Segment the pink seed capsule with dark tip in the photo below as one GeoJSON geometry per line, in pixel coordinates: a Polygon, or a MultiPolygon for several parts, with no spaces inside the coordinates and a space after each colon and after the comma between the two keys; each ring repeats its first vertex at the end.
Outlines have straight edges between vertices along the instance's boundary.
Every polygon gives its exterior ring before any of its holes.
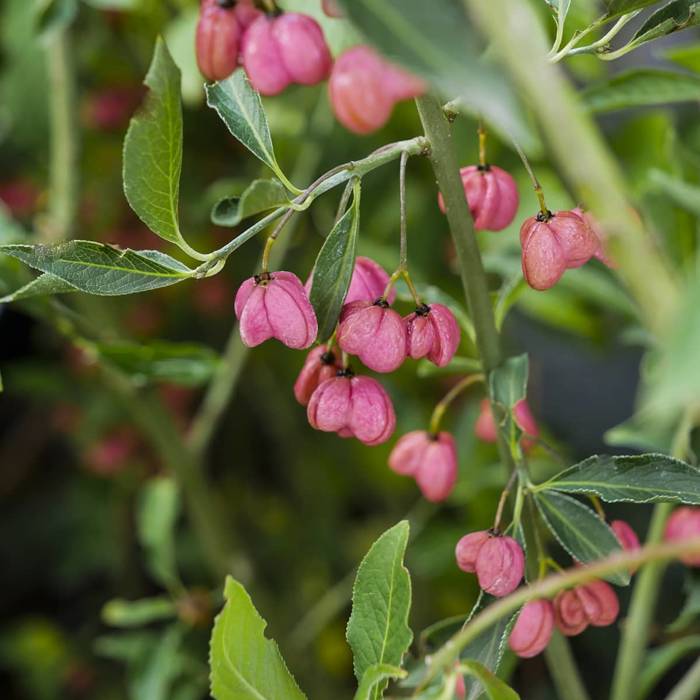
{"type": "Polygon", "coordinates": [[[547,221],[540,220],[539,217],[531,217],[524,222],[521,228],[520,235],[522,249],[521,258],[523,274],[526,281],[532,288],[541,291],[548,289],[555,285],[562,276],[567,268],[567,261],[565,252],[553,228],[549,226],[547,221]]]}
{"type": "Polygon", "coordinates": [[[335,354],[327,350],[327,346],[320,345],[309,352],[294,386],[294,396],[301,405],[306,406],[316,388],[325,381],[334,377],[339,369],[335,354]]]}
{"type": "Polygon", "coordinates": [[[195,42],[197,63],[200,71],[208,81],[216,81],[225,79],[235,70],[238,63],[239,47],[242,32],[237,18],[233,8],[226,5],[222,5],[214,0],[208,0],[203,3],[199,20],[197,25],[195,42]]]}
{"type": "Polygon", "coordinates": [[[455,553],[457,564],[460,569],[468,573],[475,573],[478,554],[482,546],[491,536],[488,531],[476,531],[463,536],[458,542],[456,546],[455,553]]]}
{"type": "Polygon", "coordinates": [[[286,12],[274,20],[272,32],[285,68],[290,77],[292,82],[305,85],[314,85],[326,79],[329,75],[332,64],[332,59],[321,28],[315,20],[307,15],[293,12],[286,12]]]}
{"type": "Polygon", "coordinates": [[[509,646],[516,655],[522,658],[531,658],[542,652],[547,646],[551,638],[554,627],[554,609],[552,603],[548,600],[534,600],[525,604],[521,610],[509,637],[509,646]]]}
{"type": "Polygon", "coordinates": [[[506,536],[492,535],[479,549],[476,562],[476,572],[480,587],[486,592],[497,597],[505,596],[514,591],[523,578],[525,561],[523,550],[516,540],[506,536]]]}
{"type": "MultiPolygon", "coordinates": [[[[669,518],[666,524],[664,536],[665,541],[670,542],[680,542],[689,539],[700,537],[700,508],[696,507],[683,506],[676,509],[669,518]]],[[[700,567],[700,554],[688,554],[680,558],[682,562],[689,566],[700,567]]]]}
{"type": "Polygon", "coordinates": [[[440,502],[445,500],[452,492],[456,484],[458,472],[458,463],[456,447],[453,436],[447,432],[441,432],[437,436],[427,435],[428,443],[422,457],[421,463],[415,474],[416,482],[426,500],[433,502],[440,502]]]}
{"type": "Polygon", "coordinates": [[[443,367],[449,364],[457,350],[460,340],[460,328],[452,312],[445,306],[441,304],[432,304],[418,307],[415,312],[405,318],[407,330],[407,354],[414,359],[425,357],[438,367],[443,367]]]}
{"type": "Polygon", "coordinates": [[[575,636],[579,634],[587,628],[589,621],[581,601],[575,590],[569,590],[558,593],[553,602],[555,614],[555,623],[558,629],[566,636],[575,636]]]}

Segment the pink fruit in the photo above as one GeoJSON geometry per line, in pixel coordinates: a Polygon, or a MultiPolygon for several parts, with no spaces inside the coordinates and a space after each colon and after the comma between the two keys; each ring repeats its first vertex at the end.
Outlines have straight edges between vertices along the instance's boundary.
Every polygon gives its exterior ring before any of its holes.
{"type": "Polygon", "coordinates": [[[480,587],[486,592],[494,596],[501,597],[507,595],[516,589],[523,577],[525,561],[523,551],[517,541],[510,537],[494,535],[485,541],[479,550],[476,562],[476,572],[480,587]]]}
{"type": "Polygon", "coordinates": [[[555,622],[562,633],[568,636],[574,636],[580,633],[590,625],[597,626],[608,626],[616,620],[619,613],[619,603],[616,593],[606,581],[596,580],[590,583],[559,593],[554,600],[555,622]]]}
{"type": "Polygon", "coordinates": [[[320,345],[309,352],[294,386],[294,396],[301,405],[306,406],[317,387],[325,381],[334,377],[340,368],[337,364],[335,354],[327,350],[327,346],[320,345]]]}
{"type": "Polygon", "coordinates": [[[196,53],[197,61],[200,71],[207,80],[213,81],[222,80],[229,76],[236,68],[238,61],[239,44],[241,37],[241,29],[233,7],[232,3],[215,0],[204,0],[201,7],[201,12],[196,32],[196,53]]]}
{"type": "MultiPolygon", "coordinates": [[[[615,520],[610,523],[611,528],[615,534],[623,549],[627,551],[635,551],[640,549],[640,543],[636,534],[629,524],[622,520],[615,520]]],[[[637,567],[635,567],[631,570],[631,574],[635,572],[637,567]]]]}
{"type": "Polygon", "coordinates": [[[554,626],[554,609],[552,603],[548,600],[534,600],[525,604],[521,610],[509,638],[509,646],[516,655],[523,658],[531,658],[542,652],[548,644],[551,638],[554,626]]]}
{"type": "Polygon", "coordinates": [[[293,273],[283,271],[257,275],[245,281],[238,290],[235,301],[235,313],[240,322],[240,334],[245,345],[252,348],[271,338],[275,338],[290,348],[301,349],[309,347],[315,340],[318,330],[316,315],[301,282],[293,273]]]}
{"type": "MultiPolygon", "coordinates": [[[[525,434],[522,440],[522,445],[523,449],[528,450],[535,444],[535,440],[529,440],[526,436],[537,437],[539,434],[539,429],[526,400],[521,400],[515,405],[513,413],[516,423],[525,434]]],[[[480,413],[475,424],[475,435],[484,442],[493,443],[497,442],[497,427],[493,417],[490,403],[488,399],[482,399],[480,406],[480,413]]]]}
{"type": "Polygon", "coordinates": [[[459,345],[460,339],[460,328],[452,312],[445,306],[440,304],[418,306],[414,313],[405,318],[407,333],[407,354],[414,359],[425,357],[438,367],[446,366],[452,359],[459,345]]]}
{"type": "MultiPolygon", "coordinates": [[[[475,229],[480,230],[500,231],[512,223],[519,205],[519,197],[516,183],[510,174],[497,166],[468,166],[460,170],[466,198],[473,218],[475,229]]],[[[445,206],[443,196],[439,193],[438,202],[441,210],[445,213],[445,206]]]]}
{"type": "MultiPolygon", "coordinates": [[[[668,542],[678,542],[694,538],[700,537],[700,508],[696,507],[683,506],[676,509],[669,518],[666,524],[664,538],[668,542]]],[[[689,566],[700,567],[700,554],[690,554],[681,557],[681,561],[689,566]]]]}
{"type": "Polygon", "coordinates": [[[490,535],[488,531],[475,531],[464,536],[457,542],[455,553],[457,564],[460,569],[468,573],[476,573],[476,563],[479,551],[484,542],[489,539],[490,535]]]}

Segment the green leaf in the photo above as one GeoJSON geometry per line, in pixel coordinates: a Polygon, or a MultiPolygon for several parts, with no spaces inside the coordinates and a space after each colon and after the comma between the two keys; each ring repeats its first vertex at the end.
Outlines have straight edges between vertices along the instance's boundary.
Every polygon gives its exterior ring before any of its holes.
{"type": "Polygon", "coordinates": [[[50,246],[19,244],[0,245],[0,252],[16,258],[33,268],[57,277],[81,291],[97,295],[113,296],[137,293],[175,284],[191,277],[193,271],[175,259],[157,251],[135,251],[95,242],[78,240],[50,246]]]}
{"type": "Polygon", "coordinates": [[[185,386],[198,386],[208,381],[213,375],[218,364],[218,356],[209,348],[196,344],[156,341],[145,345],[125,342],[95,345],[94,349],[100,358],[118,367],[129,375],[136,383],[146,383],[150,381],[165,381],[185,386]]]}
{"type": "Polygon", "coordinates": [[[697,658],[700,651],[700,635],[693,635],[667,642],[661,646],[648,652],[642,664],[637,683],[637,691],[635,697],[639,700],[648,697],[659,681],[681,660],[687,656],[692,655],[692,658],[697,658]]]}
{"type": "MultiPolygon", "coordinates": [[[[354,583],[352,599],[353,603],[352,612],[347,626],[346,637],[353,651],[355,676],[360,682],[368,668],[381,663],[400,667],[404,656],[413,638],[408,622],[411,600],[411,583],[409,573],[402,563],[409,537],[409,525],[407,521],[401,521],[378,538],[374,543],[361,563],[354,583]]],[[[381,697],[384,685],[375,686],[372,700],[381,697]]]]}
{"type": "Polygon", "coordinates": [[[228,197],[219,201],[213,208],[211,215],[212,222],[217,225],[231,227],[237,226],[242,220],[256,214],[290,204],[287,191],[278,180],[268,179],[260,179],[252,182],[239,197],[228,197]]]}
{"type": "Polygon", "coordinates": [[[211,692],[215,700],[301,700],[305,697],[289,672],[274,641],[268,639],[263,635],[266,624],[255,608],[248,594],[242,585],[229,576],[226,580],[224,595],[226,600],[225,608],[216,618],[210,644],[211,692]]]}
{"type": "Polygon", "coordinates": [[[565,470],[537,488],[537,492],[554,490],[566,492],[595,494],[606,502],[628,501],[638,503],[665,502],[700,504],[700,470],[681,461],[662,454],[651,454],[630,456],[593,456],[565,470]]]}
{"type": "Polygon", "coordinates": [[[128,697],[134,700],[168,700],[172,697],[171,692],[174,681],[181,672],[181,647],[184,634],[184,629],[180,624],[174,623],[161,634],[155,647],[144,657],[136,661],[130,669],[129,690],[128,697]]]}
{"type": "Polygon", "coordinates": [[[335,329],[352,276],[355,262],[359,224],[359,197],[356,196],[355,201],[336,224],[326,239],[317,257],[314,267],[310,300],[315,310],[319,327],[318,339],[323,340],[328,339],[335,329]]]}
{"type": "Polygon", "coordinates": [[[392,679],[398,679],[407,677],[407,672],[398,667],[384,664],[378,664],[368,667],[364,674],[353,700],[372,700],[376,688],[379,684],[392,679]]]}
{"type": "MultiPolygon", "coordinates": [[[[555,491],[543,491],[535,494],[535,500],[542,515],[550,530],[566,551],[576,560],[584,564],[604,558],[621,550],[620,544],[610,527],[597,516],[595,512],[575,499],[555,491]]],[[[605,578],[618,585],[627,585],[630,580],[629,572],[617,572],[605,578]]]]}
{"type": "Polygon", "coordinates": [[[275,157],[269,127],[260,96],[250,83],[243,69],[239,69],[226,79],[206,86],[207,104],[217,112],[233,136],[273,171],[288,189],[297,192],[299,191],[289,182],[281,171],[275,157]]]}
{"type": "Polygon", "coordinates": [[[390,59],[399,63],[436,86],[448,100],[461,96],[470,110],[480,113],[503,133],[511,133],[528,148],[533,148],[537,142],[525,119],[515,94],[504,75],[491,64],[481,59],[481,48],[478,37],[462,3],[448,0],[342,0],[346,13],[356,26],[390,59]]]}
{"type": "Polygon", "coordinates": [[[603,82],[593,85],[582,92],[581,97],[585,106],[593,112],[605,112],[634,107],[700,100],[700,76],[678,73],[670,71],[644,68],[621,73],[603,82]]]}
{"type": "Polygon", "coordinates": [[[490,700],[519,700],[520,696],[503,681],[496,676],[487,668],[478,662],[472,661],[464,661],[460,663],[459,671],[474,677],[480,682],[490,700]]]}
{"type": "Polygon", "coordinates": [[[130,206],[142,221],[157,235],[179,246],[190,253],[190,249],[183,239],[179,228],[178,207],[183,145],[180,72],[162,39],[158,38],[150,67],[144,82],[149,91],[143,105],[131,121],[124,141],[123,170],[124,191],[130,206]]]}
{"type": "Polygon", "coordinates": [[[661,0],[603,0],[603,4],[606,10],[606,17],[609,19],[613,19],[629,12],[653,5],[659,3],[661,0]]]}
{"type": "Polygon", "coordinates": [[[661,55],[664,59],[671,61],[684,68],[693,72],[700,73],[700,43],[692,43],[687,45],[677,47],[673,47],[662,52],[661,55]]]}
{"type": "Polygon", "coordinates": [[[76,287],[60,278],[50,274],[45,273],[40,275],[30,282],[13,292],[0,298],[0,303],[8,303],[38,296],[43,296],[66,293],[77,291],[76,287]]]}
{"type": "Polygon", "coordinates": [[[700,217],[700,187],[689,183],[683,180],[658,169],[653,169],[648,174],[649,182],[660,190],[677,204],[681,207],[700,217]]]}
{"type": "Polygon", "coordinates": [[[137,525],[139,541],[145,550],[147,563],[151,573],[156,580],[168,588],[176,586],[179,580],[176,565],[175,542],[175,528],[180,506],[178,489],[173,479],[169,477],[153,477],[143,486],[140,492],[137,507],[137,525]]]}
{"type": "Polygon", "coordinates": [[[697,25],[700,21],[700,0],[673,0],[649,16],[646,21],[635,34],[631,42],[638,45],[689,27],[697,25]]]}
{"type": "Polygon", "coordinates": [[[130,601],[122,599],[112,599],[103,606],[101,615],[105,624],[117,627],[140,627],[158,621],[175,617],[177,613],[175,604],[171,598],[161,596],[130,601]]]}
{"type": "Polygon", "coordinates": [[[521,431],[513,417],[513,412],[515,405],[526,397],[529,368],[529,363],[527,354],[509,358],[489,374],[490,394],[494,401],[498,410],[496,417],[498,424],[504,426],[506,432],[510,437],[511,445],[517,440],[521,431]]]}

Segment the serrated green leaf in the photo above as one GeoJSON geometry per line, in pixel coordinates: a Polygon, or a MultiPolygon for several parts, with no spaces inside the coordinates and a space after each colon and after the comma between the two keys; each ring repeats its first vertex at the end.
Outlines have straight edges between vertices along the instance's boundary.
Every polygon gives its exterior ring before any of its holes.
{"type": "Polygon", "coordinates": [[[487,668],[483,665],[475,661],[462,661],[459,667],[459,671],[472,676],[476,678],[483,687],[490,700],[519,700],[520,696],[503,681],[496,676],[487,668]]]}
{"type": "Polygon", "coordinates": [[[389,58],[419,75],[437,87],[447,99],[462,97],[469,109],[479,113],[503,133],[510,133],[527,148],[534,148],[537,140],[524,117],[520,104],[505,75],[498,72],[494,65],[482,60],[480,41],[462,3],[447,0],[342,0],[347,15],[369,40],[389,58]]]}
{"type": "Polygon", "coordinates": [[[290,204],[287,191],[278,180],[270,179],[260,179],[252,182],[240,196],[234,197],[228,197],[217,202],[212,210],[211,219],[214,224],[221,226],[233,227],[237,225],[244,219],[259,213],[290,204]]]}
{"type": "Polygon", "coordinates": [[[613,19],[629,12],[653,5],[659,3],[661,0],[603,0],[603,5],[607,11],[606,14],[607,19],[613,19]]]}
{"type": "Polygon", "coordinates": [[[248,594],[242,585],[229,576],[226,581],[224,594],[226,601],[223,611],[216,618],[210,644],[211,692],[215,700],[301,700],[305,698],[286,666],[274,641],[267,639],[264,635],[266,624],[255,608],[248,594]]]}
{"type": "Polygon", "coordinates": [[[51,274],[45,273],[40,275],[30,282],[13,292],[0,298],[0,303],[9,303],[38,296],[44,296],[67,293],[77,291],[73,285],[51,274]]]}
{"type": "Polygon", "coordinates": [[[358,196],[350,207],[336,224],[326,239],[317,257],[314,267],[310,299],[317,316],[319,328],[318,339],[325,340],[334,332],[351,280],[355,263],[360,214],[358,196]]]}
{"type": "Polygon", "coordinates": [[[124,142],[123,167],[123,180],[124,192],[130,206],[141,220],[155,233],[162,238],[176,244],[189,252],[189,248],[182,238],[179,226],[178,204],[182,159],[182,119],[180,73],[163,40],[158,37],[152,61],[144,82],[149,89],[143,105],[131,120],[124,142]]]}
{"type": "Polygon", "coordinates": [[[156,580],[166,587],[171,588],[178,583],[175,548],[175,527],[180,505],[178,489],[173,479],[169,477],[154,477],[144,484],[139,494],[137,509],[137,528],[139,540],[146,553],[146,560],[151,573],[156,580]]]}
{"type": "MultiPolygon", "coordinates": [[[[535,494],[536,503],[549,529],[565,550],[576,560],[584,564],[604,558],[622,550],[620,544],[610,527],[598,517],[594,511],[573,498],[555,491],[543,491],[535,494]]],[[[627,585],[630,580],[629,572],[615,572],[606,577],[609,581],[618,585],[627,585]]]]}
{"type": "Polygon", "coordinates": [[[81,291],[97,295],[113,296],[137,293],[171,285],[190,278],[193,272],[177,260],[158,251],[134,251],[91,241],[78,240],[50,246],[19,244],[0,245],[0,252],[18,259],[33,268],[56,276],[81,291]]]}
{"type": "Polygon", "coordinates": [[[105,624],[116,627],[138,627],[166,619],[170,619],[176,616],[177,612],[175,604],[171,598],[163,596],[136,600],[113,599],[106,603],[102,609],[101,615],[105,624]]]}
{"type": "Polygon", "coordinates": [[[496,402],[501,404],[507,409],[512,410],[517,403],[526,397],[529,368],[528,354],[523,354],[509,358],[490,374],[489,380],[491,391],[491,395],[496,402]]]}
{"type": "Polygon", "coordinates": [[[628,71],[614,76],[608,80],[592,85],[581,93],[583,104],[592,111],[599,113],[634,107],[700,100],[700,76],[685,74],[663,70],[645,68],[628,71]]]}
{"type": "Polygon", "coordinates": [[[367,668],[353,700],[372,700],[373,694],[375,689],[379,684],[392,679],[406,678],[407,672],[398,667],[382,664],[378,664],[367,668]]]}
{"type": "Polygon", "coordinates": [[[660,454],[645,454],[628,456],[593,456],[565,470],[537,488],[538,492],[552,490],[565,492],[594,494],[607,502],[628,501],[638,503],[665,502],[700,504],[700,470],[679,460],[660,454]]]}
{"type": "Polygon", "coordinates": [[[239,69],[226,79],[206,86],[207,104],[217,112],[233,136],[276,173],[286,186],[293,191],[298,191],[286,179],[281,172],[275,156],[269,127],[260,96],[250,83],[243,69],[239,69]]]}
{"type": "Polygon", "coordinates": [[[125,342],[95,345],[94,349],[100,358],[118,367],[129,375],[135,382],[144,383],[151,381],[165,381],[185,386],[198,386],[208,381],[215,372],[218,362],[218,356],[210,349],[204,346],[187,343],[172,343],[164,341],[157,341],[147,344],[138,344],[125,342]]]}
{"type": "MultiPolygon", "coordinates": [[[[354,583],[352,599],[353,603],[352,612],[347,626],[346,637],[353,651],[355,676],[360,682],[367,669],[378,664],[386,664],[400,667],[404,656],[414,636],[408,624],[411,601],[411,583],[409,573],[402,563],[409,537],[409,525],[407,521],[401,521],[377,539],[361,563],[354,583]]],[[[384,683],[374,687],[372,700],[381,697],[384,683]]]]}
{"type": "Polygon", "coordinates": [[[651,14],[635,34],[630,43],[638,46],[653,40],[698,24],[700,20],[700,0],[673,0],[651,14]]]}

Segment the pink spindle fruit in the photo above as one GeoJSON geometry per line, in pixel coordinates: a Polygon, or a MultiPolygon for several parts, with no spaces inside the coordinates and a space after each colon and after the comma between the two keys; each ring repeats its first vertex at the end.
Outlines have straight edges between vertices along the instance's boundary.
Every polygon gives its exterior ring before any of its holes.
{"type": "Polygon", "coordinates": [[[444,367],[451,361],[459,345],[460,339],[460,328],[452,312],[445,306],[441,304],[433,304],[417,307],[414,313],[405,318],[407,333],[407,354],[414,359],[425,357],[438,367],[444,367]]]}
{"type": "Polygon", "coordinates": [[[457,477],[457,454],[454,439],[450,433],[442,432],[435,436],[425,431],[413,431],[401,437],[389,456],[389,465],[391,469],[400,474],[414,477],[425,498],[430,501],[438,502],[447,498],[453,490],[457,477]]]}
{"type": "Polygon", "coordinates": [[[348,370],[340,370],[334,378],[326,380],[312,394],[307,409],[308,420],[313,428],[327,432],[336,432],[342,437],[354,437],[368,445],[377,445],[389,439],[395,430],[396,419],[392,403],[381,384],[372,378],[363,376],[355,376],[348,370]]]}
{"type": "Polygon", "coordinates": [[[487,531],[476,531],[463,536],[458,542],[456,546],[455,553],[457,564],[460,569],[468,573],[476,573],[476,563],[479,551],[484,542],[492,535],[487,531]]]}
{"type": "Polygon", "coordinates": [[[598,246],[596,250],[593,254],[594,257],[607,266],[614,269],[616,265],[606,252],[606,237],[599,223],[590,214],[579,207],[571,211],[583,219],[583,221],[587,223],[590,229],[595,235],[598,240],[598,246]]]}
{"type": "Polygon", "coordinates": [[[325,381],[336,376],[339,367],[334,353],[327,350],[327,346],[320,345],[309,352],[299,375],[294,385],[294,396],[301,405],[306,406],[317,387],[325,381]]]}
{"type": "Polygon", "coordinates": [[[229,76],[236,68],[238,61],[239,44],[241,37],[241,28],[233,8],[234,3],[226,0],[204,0],[201,7],[201,12],[196,31],[196,53],[197,61],[200,71],[207,80],[213,81],[222,80],[229,76]]]}
{"type": "Polygon", "coordinates": [[[238,0],[234,6],[234,10],[237,19],[242,30],[245,31],[253,22],[264,14],[262,11],[255,7],[252,0],[238,0]]]}
{"type": "Polygon", "coordinates": [[[521,610],[509,638],[509,646],[516,655],[523,658],[531,658],[542,652],[548,644],[552,636],[554,625],[554,609],[552,603],[548,600],[534,600],[525,604],[521,610]]]}
{"type": "MultiPolygon", "coordinates": [[[[635,551],[641,548],[640,542],[635,532],[628,523],[622,520],[615,520],[610,522],[610,526],[623,549],[627,551],[635,551]]],[[[629,573],[634,573],[638,567],[632,567],[629,573]]]]}
{"type": "MultiPolygon", "coordinates": [[[[519,197],[516,183],[510,174],[497,166],[467,166],[460,170],[465,194],[474,222],[475,229],[479,230],[500,231],[510,225],[515,217],[519,204],[519,197]]],[[[438,196],[439,206],[444,214],[446,210],[441,192],[438,196]]]]}
{"type": "Polygon", "coordinates": [[[573,211],[560,211],[553,214],[539,214],[526,220],[521,227],[520,236],[522,251],[522,265],[523,273],[528,284],[535,289],[540,290],[548,289],[558,282],[566,269],[579,267],[589,260],[600,247],[600,242],[585,220],[573,211]]]}
{"type": "Polygon", "coordinates": [[[366,366],[378,372],[391,372],[398,368],[406,358],[406,345],[407,335],[405,322],[398,313],[392,309],[384,299],[379,299],[373,303],[364,301],[354,302],[345,306],[342,313],[337,336],[338,345],[346,352],[358,356],[366,366]]]}
{"type": "MultiPolygon", "coordinates": [[[[700,508],[687,506],[683,506],[676,509],[669,518],[666,524],[664,538],[668,542],[678,542],[689,539],[700,537],[700,508]]],[[[681,561],[689,566],[700,567],[700,554],[690,554],[681,557],[681,561]]]]}
{"type": "Polygon", "coordinates": [[[320,26],[313,18],[303,14],[288,12],[274,18],[263,16],[254,21],[246,31],[242,47],[243,64],[253,87],[265,95],[274,95],[279,93],[292,83],[308,85],[316,84],[328,77],[333,62],[320,26]]]}
{"type": "Polygon", "coordinates": [[[580,633],[590,625],[597,626],[608,626],[616,620],[619,613],[619,603],[616,593],[606,581],[596,580],[590,583],[575,587],[574,589],[561,592],[554,599],[555,622],[560,631],[567,636],[574,636],[580,633]]]}
{"type": "MultiPolygon", "coordinates": [[[[539,434],[539,429],[526,400],[521,400],[515,406],[513,411],[516,423],[524,433],[525,435],[522,439],[522,445],[523,449],[527,450],[534,446],[535,440],[528,439],[527,435],[535,439],[539,434]]],[[[480,406],[480,413],[475,424],[474,430],[476,437],[485,442],[494,443],[497,441],[497,427],[491,410],[491,406],[488,399],[482,399],[480,406]]]]}
{"type": "MultiPolygon", "coordinates": [[[[358,256],[356,259],[348,291],[344,300],[345,305],[357,301],[374,302],[382,296],[389,282],[390,276],[378,263],[368,257],[358,256]]],[[[313,279],[313,272],[306,281],[305,288],[310,296],[313,279]]],[[[393,304],[396,297],[396,291],[392,288],[387,297],[388,304],[393,304]]]]}
{"type": "Polygon", "coordinates": [[[426,89],[424,83],[414,76],[387,62],[368,46],[360,45],[346,51],[338,57],[331,72],[329,83],[329,92],[332,108],[338,120],[349,130],[359,134],[371,133],[382,127],[388,120],[396,102],[418,96],[426,89]]]}
{"type": "Polygon", "coordinates": [[[235,313],[240,322],[240,333],[245,346],[254,347],[271,338],[275,338],[292,349],[301,349],[309,347],[315,340],[318,330],[316,315],[302,284],[296,275],[290,272],[281,271],[272,273],[262,273],[246,280],[237,291],[235,302],[235,313]]]}

